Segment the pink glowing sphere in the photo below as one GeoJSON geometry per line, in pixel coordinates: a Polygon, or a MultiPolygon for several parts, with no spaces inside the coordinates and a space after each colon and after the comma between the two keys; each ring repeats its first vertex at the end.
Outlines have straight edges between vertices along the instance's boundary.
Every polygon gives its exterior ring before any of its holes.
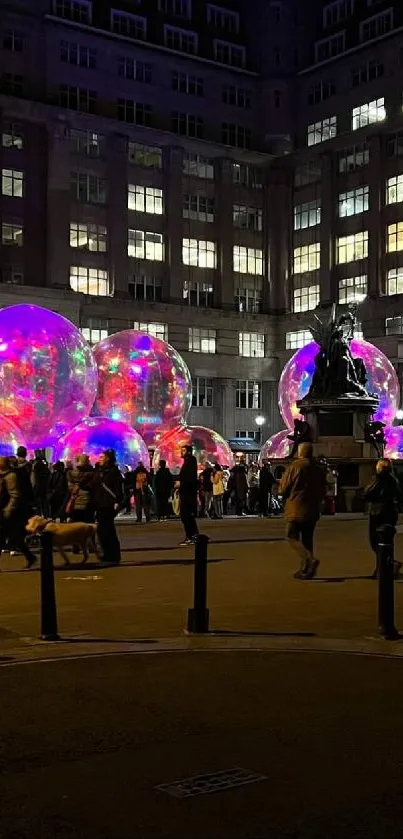
{"type": "Polygon", "coordinates": [[[284,429],[270,437],[264,444],[259,455],[259,465],[262,465],[263,460],[279,459],[283,459],[288,457],[290,453],[290,446],[292,446],[292,442],[287,438],[292,432],[288,429],[284,429]]]}
{"type": "Polygon", "coordinates": [[[30,447],[39,448],[50,445],[91,410],[95,398],[97,385],[97,372],[91,350],[78,329],[69,321],[60,315],[38,306],[21,304],[0,309],[0,413],[13,421],[23,434],[30,447]]]}
{"type": "Polygon", "coordinates": [[[146,444],[137,432],[125,423],[102,417],[87,417],[64,436],[56,447],[54,454],[55,459],[74,462],[78,455],[87,454],[93,464],[97,462],[101,453],[108,449],[114,449],[116,456],[117,462],[120,467],[128,465],[135,469],[141,460],[145,467],[149,468],[150,463],[148,450],[146,444]]]}
{"type": "Polygon", "coordinates": [[[11,420],[6,417],[0,416],[0,456],[7,456],[5,457],[16,455],[16,451],[19,446],[26,446],[26,444],[19,429],[11,420]]]}
{"type": "Polygon", "coordinates": [[[182,425],[166,433],[160,440],[154,453],[153,466],[156,470],[161,460],[165,460],[169,468],[176,471],[180,469],[183,463],[181,452],[181,446],[191,445],[201,471],[207,462],[213,464],[218,463],[222,466],[232,467],[234,463],[234,457],[229,445],[219,434],[212,430],[201,426],[188,426],[182,425]]]}
{"type": "Polygon", "coordinates": [[[403,459],[403,426],[387,426],[384,431],[386,442],[384,453],[384,457],[392,459],[403,459]]]}
{"type": "Polygon", "coordinates": [[[176,350],[163,341],[136,330],[127,330],[115,334],[100,342],[93,351],[98,368],[99,384],[95,413],[126,422],[138,431],[150,446],[155,444],[158,435],[177,426],[186,419],[191,406],[192,392],[191,378],[187,365],[176,350]]]}
{"type": "MultiPolygon", "coordinates": [[[[379,407],[373,418],[387,424],[392,422],[395,417],[400,401],[400,388],[397,374],[389,359],[375,346],[365,340],[354,338],[351,343],[351,349],[353,357],[362,358],[365,364],[367,373],[367,389],[370,394],[375,394],[379,399],[379,407]]],[[[285,424],[293,428],[294,420],[301,417],[296,403],[307,395],[312,381],[315,363],[315,357],[319,349],[317,342],[311,342],[297,351],[285,366],[282,373],[279,384],[279,408],[285,424]]]]}

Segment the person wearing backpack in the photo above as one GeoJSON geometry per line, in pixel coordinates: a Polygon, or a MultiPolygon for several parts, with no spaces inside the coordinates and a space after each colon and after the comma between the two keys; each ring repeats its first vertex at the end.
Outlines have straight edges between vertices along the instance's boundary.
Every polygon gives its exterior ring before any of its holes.
{"type": "Polygon", "coordinates": [[[32,512],[29,505],[29,499],[25,496],[19,468],[12,468],[9,458],[1,456],[0,461],[0,553],[4,550],[7,540],[26,558],[27,568],[32,567],[37,558],[33,552],[29,550],[25,540],[26,536],[25,527],[32,512]]]}

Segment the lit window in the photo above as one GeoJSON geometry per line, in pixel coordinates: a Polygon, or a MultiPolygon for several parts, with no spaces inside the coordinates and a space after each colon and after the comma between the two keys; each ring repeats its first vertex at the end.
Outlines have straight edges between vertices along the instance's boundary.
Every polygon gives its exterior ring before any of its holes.
{"type": "Polygon", "coordinates": [[[233,207],[233,221],[234,227],[241,229],[245,229],[257,232],[262,232],[262,220],[263,214],[262,209],[254,207],[235,204],[233,207]]]}
{"type": "Polygon", "coordinates": [[[214,294],[213,285],[210,283],[206,283],[185,281],[183,285],[183,299],[188,305],[198,307],[200,306],[210,308],[213,306],[214,298],[214,294]]]}
{"type": "Polygon", "coordinates": [[[403,222],[398,222],[388,226],[387,231],[387,252],[394,252],[403,250],[403,222]]]}
{"type": "Polygon", "coordinates": [[[369,186],[365,186],[339,194],[339,217],[346,217],[355,215],[369,210],[369,186]]]}
{"type": "Polygon", "coordinates": [[[175,71],[172,75],[172,88],[174,91],[190,95],[202,97],[203,95],[204,83],[203,78],[186,73],[175,71]]]}
{"type": "Polygon", "coordinates": [[[81,154],[88,157],[99,157],[105,150],[105,136],[86,129],[70,129],[70,146],[72,153],[81,154]]]}
{"type": "Polygon", "coordinates": [[[265,337],[264,333],[239,332],[239,354],[241,357],[256,358],[265,358],[265,337]]]}
{"type": "Polygon", "coordinates": [[[293,310],[295,313],[313,310],[318,306],[320,299],[320,289],[319,285],[302,287],[298,289],[294,289],[293,296],[293,310]]]}
{"type": "Polygon", "coordinates": [[[356,302],[360,302],[367,296],[367,274],[359,276],[344,278],[339,281],[339,304],[347,304],[356,302]]]}
{"type": "Polygon", "coordinates": [[[103,204],[106,202],[106,181],[94,175],[80,172],[71,172],[71,189],[72,197],[79,201],[84,203],[103,204]]]}
{"type": "Polygon", "coordinates": [[[242,409],[261,410],[261,401],[262,385],[260,381],[246,380],[236,380],[236,408],[242,409]]]}
{"type": "Polygon", "coordinates": [[[128,209],[138,212],[161,215],[163,212],[163,193],[162,189],[129,184],[128,189],[128,209]]]}
{"type": "Polygon", "coordinates": [[[22,127],[19,124],[11,122],[6,122],[3,124],[2,135],[2,146],[6,148],[11,148],[15,149],[22,150],[24,144],[23,131],[22,127]]]}
{"type": "Polygon", "coordinates": [[[11,169],[6,169],[2,168],[2,194],[6,196],[23,198],[24,194],[24,174],[22,171],[11,169]]]}
{"type": "Polygon", "coordinates": [[[313,341],[312,334],[309,330],[294,330],[286,333],[286,350],[295,350],[303,347],[313,341]]]}
{"type": "Polygon", "coordinates": [[[183,170],[184,174],[195,177],[207,179],[214,179],[214,160],[195,154],[185,153],[183,159],[183,170]]]}
{"type": "Polygon", "coordinates": [[[89,69],[94,69],[96,66],[96,50],[80,44],[76,42],[71,42],[63,40],[60,43],[60,58],[62,62],[89,69]]]}
{"type": "Polygon", "coordinates": [[[393,9],[391,8],[386,11],[378,14],[364,21],[360,25],[360,41],[365,42],[380,37],[390,31],[393,27],[393,9]]]}
{"type": "Polygon", "coordinates": [[[234,272],[263,276],[263,253],[262,249],[239,246],[233,246],[233,268],[234,272]]]}
{"type": "Polygon", "coordinates": [[[130,38],[143,40],[146,38],[147,30],[147,19],[121,11],[111,10],[111,27],[113,32],[130,38]]]}
{"type": "Polygon", "coordinates": [[[249,313],[260,313],[262,306],[262,290],[259,288],[236,288],[235,298],[236,310],[240,312],[249,313]]]}
{"type": "Polygon", "coordinates": [[[70,266],[70,287],[73,291],[94,296],[109,296],[111,292],[110,284],[108,276],[108,271],[97,268],[91,268],[84,266],[70,266]]]}
{"type": "Polygon", "coordinates": [[[213,27],[224,30],[231,34],[237,34],[239,31],[239,13],[232,10],[211,4],[208,4],[207,9],[207,22],[213,27]]]}
{"type": "Polygon", "coordinates": [[[259,443],[259,449],[261,444],[261,430],[236,430],[235,434],[235,438],[240,439],[244,439],[253,440],[257,443],[259,443]]]}
{"type": "Polygon", "coordinates": [[[204,121],[202,118],[195,115],[185,113],[181,113],[174,111],[176,112],[172,112],[172,131],[182,136],[186,136],[192,138],[202,138],[204,131],[204,121]]]}
{"type": "Polygon", "coordinates": [[[161,301],[162,297],[162,284],[161,279],[153,276],[143,275],[133,275],[129,277],[128,289],[132,296],[137,300],[143,300],[151,302],[161,301]]]}
{"type": "Polygon", "coordinates": [[[395,269],[388,270],[387,281],[387,294],[390,295],[403,294],[403,268],[399,268],[395,269]]]}
{"type": "Polygon", "coordinates": [[[319,200],[314,201],[308,202],[294,207],[294,230],[304,229],[309,227],[313,227],[321,223],[321,208],[319,200]]]}
{"type": "Polygon", "coordinates": [[[203,222],[210,223],[215,221],[215,203],[214,198],[210,198],[206,196],[197,194],[192,195],[186,194],[183,197],[183,218],[186,218],[196,220],[203,222]]]}
{"type": "Polygon", "coordinates": [[[359,260],[366,258],[368,255],[368,231],[363,231],[358,233],[342,237],[338,237],[336,241],[336,248],[337,264],[342,264],[359,260]]]}
{"type": "Polygon", "coordinates": [[[364,142],[343,150],[338,156],[338,167],[340,173],[346,173],[351,172],[368,164],[369,162],[369,149],[364,142]]]}
{"type": "Polygon", "coordinates": [[[242,68],[245,66],[246,58],[246,52],[245,47],[233,44],[228,42],[215,39],[213,43],[214,57],[217,62],[235,67],[242,68]]]}
{"type": "Polygon", "coordinates": [[[190,54],[196,55],[198,51],[198,35],[194,32],[188,30],[184,30],[168,25],[164,25],[164,42],[166,47],[173,50],[183,52],[190,54]]]}
{"type": "Polygon", "coordinates": [[[386,196],[386,204],[392,204],[399,203],[403,201],[403,175],[399,175],[388,179],[387,183],[386,196]]]}
{"type": "Polygon", "coordinates": [[[89,318],[86,326],[81,328],[81,331],[84,337],[90,345],[94,345],[105,339],[109,336],[109,323],[107,319],[89,318]]]}
{"type": "Polygon", "coordinates": [[[213,381],[214,380],[202,377],[192,377],[192,407],[204,407],[208,408],[213,407],[213,381]]]}
{"type": "Polygon", "coordinates": [[[128,256],[153,261],[164,261],[164,249],[163,234],[138,230],[128,229],[128,256]]]}
{"type": "Polygon", "coordinates": [[[78,23],[91,24],[92,8],[92,3],[88,0],[88,2],[85,0],[53,0],[53,11],[55,15],[78,23]]]}
{"type": "Polygon", "coordinates": [[[308,147],[326,141],[335,137],[337,133],[337,117],[334,116],[318,122],[308,125],[308,147]]]}
{"type": "Polygon", "coordinates": [[[386,335],[403,335],[403,316],[394,316],[396,317],[387,318],[385,322],[385,329],[386,335]]]}
{"type": "Polygon", "coordinates": [[[151,322],[133,322],[133,329],[138,330],[145,332],[149,335],[160,340],[167,341],[168,339],[168,326],[167,324],[151,322]]]}
{"type": "Polygon", "coordinates": [[[367,125],[383,121],[386,119],[386,111],[384,101],[384,96],[368,103],[366,103],[353,109],[352,122],[352,130],[356,130],[367,125]]]}
{"type": "Polygon", "coordinates": [[[189,342],[188,347],[190,352],[194,352],[208,354],[216,354],[216,330],[212,329],[192,327],[189,327],[189,342]]]}
{"type": "Polygon", "coordinates": [[[320,243],[315,243],[310,245],[294,248],[293,261],[293,274],[299,274],[320,269],[320,243]]]}
{"type": "Polygon", "coordinates": [[[13,245],[21,247],[23,244],[23,226],[21,222],[17,223],[9,222],[2,222],[2,245],[13,245]]]}
{"type": "Polygon", "coordinates": [[[183,238],[182,241],[182,258],[183,264],[203,268],[216,268],[216,263],[217,259],[216,254],[216,244],[211,241],[183,238]]]}
{"type": "Polygon", "coordinates": [[[135,142],[129,141],[128,146],[128,159],[130,163],[148,168],[162,168],[162,150],[160,147],[150,146],[135,142]]]}
{"type": "Polygon", "coordinates": [[[70,247],[76,248],[93,252],[106,252],[107,248],[107,230],[106,226],[89,223],[84,223],[72,222],[70,225],[70,247]]]}

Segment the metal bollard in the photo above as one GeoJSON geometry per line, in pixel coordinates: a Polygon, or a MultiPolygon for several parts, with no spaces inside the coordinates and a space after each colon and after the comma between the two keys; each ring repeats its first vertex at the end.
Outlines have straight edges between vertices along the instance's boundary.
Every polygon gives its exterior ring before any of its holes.
{"type": "Polygon", "coordinates": [[[60,640],[58,633],[55,587],[53,560],[53,553],[52,534],[44,532],[41,536],[41,556],[40,573],[41,595],[41,640],[54,641],[60,640]]]}
{"type": "Polygon", "coordinates": [[[378,528],[379,539],[378,546],[378,566],[379,576],[378,599],[378,623],[380,634],[387,640],[394,640],[398,638],[399,634],[395,626],[394,579],[394,548],[393,541],[395,533],[395,528],[389,524],[378,528]]]}
{"type": "Polygon", "coordinates": [[[204,535],[198,535],[195,540],[194,592],[194,603],[193,608],[188,610],[187,632],[192,633],[207,633],[209,629],[209,611],[206,606],[207,598],[207,547],[209,540],[208,536],[204,535]]]}

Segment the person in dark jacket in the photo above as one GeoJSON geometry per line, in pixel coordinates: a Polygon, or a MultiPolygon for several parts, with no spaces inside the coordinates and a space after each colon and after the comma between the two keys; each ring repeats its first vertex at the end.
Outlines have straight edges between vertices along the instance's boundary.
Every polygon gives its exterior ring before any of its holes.
{"type": "MultiPolygon", "coordinates": [[[[375,568],[371,577],[375,579],[378,575],[378,549],[379,537],[378,528],[387,525],[394,529],[398,520],[399,510],[403,502],[403,495],[398,482],[392,471],[392,464],[390,460],[383,458],[378,461],[376,468],[376,476],[364,491],[364,498],[369,504],[369,539],[371,547],[375,555],[375,568]]],[[[394,561],[395,576],[397,576],[402,563],[394,561]]]]}
{"type": "Polygon", "coordinates": [[[141,524],[143,511],[147,522],[149,522],[151,517],[150,510],[151,494],[150,479],[150,475],[141,460],[134,472],[134,494],[136,510],[136,522],[141,524]]]}
{"type": "Polygon", "coordinates": [[[193,453],[192,446],[183,446],[181,449],[181,454],[183,458],[183,463],[179,475],[179,480],[176,485],[179,487],[180,503],[180,513],[185,532],[185,539],[180,543],[183,547],[192,544],[199,533],[196,520],[197,511],[198,478],[197,465],[197,461],[193,453]]]}
{"type": "Polygon", "coordinates": [[[25,540],[26,536],[25,527],[32,510],[30,508],[30,499],[26,499],[18,474],[18,469],[11,468],[9,458],[0,456],[0,556],[8,540],[25,558],[29,569],[36,561],[36,556],[29,549],[25,540]]]}
{"type": "Polygon", "coordinates": [[[200,489],[201,505],[200,516],[210,516],[213,494],[213,467],[207,462],[200,475],[200,489]]]}
{"type": "Polygon", "coordinates": [[[260,516],[265,517],[271,515],[273,488],[276,482],[276,481],[271,468],[270,461],[264,460],[260,471],[259,482],[259,510],[260,516]]]}
{"type": "Polygon", "coordinates": [[[169,499],[171,495],[173,484],[173,478],[169,469],[167,468],[165,460],[161,460],[159,468],[156,473],[154,480],[157,512],[157,516],[159,521],[168,519],[169,514],[169,499]]]}
{"type": "Polygon", "coordinates": [[[34,497],[34,501],[38,514],[48,519],[50,512],[48,500],[48,484],[50,476],[50,471],[48,466],[41,451],[37,450],[35,453],[35,458],[32,464],[31,473],[31,481],[34,497]]]}
{"type": "Polygon", "coordinates": [[[87,454],[77,456],[75,468],[71,467],[67,472],[68,489],[70,497],[73,502],[73,507],[69,515],[72,522],[77,522],[94,523],[94,511],[89,484],[93,476],[94,471],[87,454]]]}
{"type": "Polygon", "coordinates": [[[115,517],[123,502],[124,496],[122,475],[116,463],[115,453],[111,450],[107,450],[100,456],[98,468],[95,469],[89,484],[93,504],[95,509],[98,526],[98,536],[103,562],[117,565],[121,560],[120,544],[115,525],[115,517]]]}
{"type": "Polygon", "coordinates": [[[50,511],[50,517],[53,519],[59,518],[62,523],[66,518],[65,508],[68,496],[68,487],[64,464],[62,461],[57,461],[53,466],[49,479],[48,486],[48,500],[50,511]]]}
{"type": "Polygon", "coordinates": [[[125,465],[123,474],[124,496],[125,512],[127,515],[131,514],[131,504],[132,498],[134,494],[134,473],[129,465],[125,465]]]}
{"type": "Polygon", "coordinates": [[[246,503],[248,491],[247,472],[247,468],[245,463],[242,459],[232,470],[232,477],[231,486],[233,486],[235,498],[235,511],[237,516],[246,515],[246,503]]]}

